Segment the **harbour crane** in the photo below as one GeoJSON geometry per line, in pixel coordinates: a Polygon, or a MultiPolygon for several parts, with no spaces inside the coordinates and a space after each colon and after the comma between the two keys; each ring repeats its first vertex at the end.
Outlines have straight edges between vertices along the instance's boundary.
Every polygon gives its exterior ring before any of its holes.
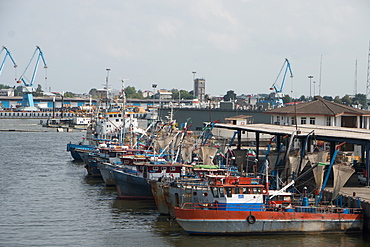
{"type": "Polygon", "coordinates": [[[37,111],[38,109],[34,105],[33,97],[32,93],[35,91],[34,88],[34,82],[36,75],[40,59],[42,59],[44,65],[44,69],[48,69],[44,58],[43,53],[39,46],[36,46],[36,49],[33,54],[30,61],[25,69],[25,70],[17,82],[18,83],[22,83],[23,81],[24,86],[22,90],[23,94],[24,93],[22,101],[22,107],[19,108],[19,110],[24,111],[37,111]],[[38,53],[35,65],[31,79],[32,80],[26,81],[25,74],[30,66],[30,65],[36,56],[38,53]]]}
{"type": "Polygon", "coordinates": [[[281,69],[275,81],[270,88],[270,90],[272,90],[275,92],[271,93],[273,99],[272,100],[272,107],[274,108],[278,108],[283,106],[283,102],[282,98],[284,97],[283,90],[285,82],[286,77],[289,70],[290,76],[292,78],[293,78],[293,74],[291,68],[289,60],[286,57],[285,60],[281,69]],[[283,77],[279,88],[278,83],[278,81],[283,71],[284,69],[284,72],[283,77]]]}
{"type": "Polygon", "coordinates": [[[5,46],[3,46],[0,52],[0,54],[4,51],[5,51],[5,55],[1,64],[0,69],[0,75],[1,75],[3,68],[7,59],[7,57],[9,57],[13,63],[15,69],[17,66],[17,65],[10,52],[5,46]]]}

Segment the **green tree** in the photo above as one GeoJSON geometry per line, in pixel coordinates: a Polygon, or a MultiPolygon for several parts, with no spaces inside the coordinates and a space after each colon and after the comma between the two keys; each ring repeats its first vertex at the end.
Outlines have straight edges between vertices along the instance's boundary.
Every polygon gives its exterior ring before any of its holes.
{"type": "Polygon", "coordinates": [[[352,103],[352,99],[348,96],[350,95],[347,95],[343,96],[341,100],[343,104],[347,105],[351,105],[352,103]]]}
{"type": "Polygon", "coordinates": [[[177,89],[172,89],[171,91],[173,99],[180,99],[178,98],[182,96],[178,94],[181,92],[177,89]]]}
{"type": "Polygon", "coordinates": [[[235,100],[236,98],[236,93],[232,90],[228,90],[230,91],[227,91],[226,95],[224,95],[223,99],[225,100],[223,101],[228,101],[235,100]]]}
{"type": "Polygon", "coordinates": [[[323,96],[323,99],[330,101],[333,101],[333,97],[331,96],[323,96]]]}
{"type": "Polygon", "coordinates": [[[181,90],[175,89],[173,89],[171,90],[173,99],[179,99],[180,96],[180,99],[193,99],[193,95],[192,91],[181,90]]]}
{"type": "Polygon", "coordinates": [[[137,92],[135,88],[136,87],[130,86],[128,86],[125,88],[125,92],[126,98],[131,99],[140,99],[144,98],[142,94],[141,90],[140,90],[137,92]]]}
{"type": "Polygon", "coordinates": [[[0,84],[0,89],[7,89],[12,88],[10,86],[6,85],[0,84]]]}
{"type": "Polygon", "coordinates": [[[35,91],[34,96],[38,97],[43,96],[43,92],[42,87],[39,83],[35,91]]]}
{"type": "Polygon", "coordinates": [[[334,99],[335,104],[336,103],[340,103],[341,105],[342,101],[339,96],[335,96],[334,99]]]}
{"type": "Polygon", "coordinates": [[[282,99],[284,104],[292,102],[292,101],[291,97],[287,94],[285,95],[284,95],[283,99],[282,99]]]}
{"type": "Polygon", "coordinates": [[[14,88],[14,96],[23,96],[23,92],[22,89],[23,91],[23,86],[16,86],[18,87],[14,88]]]}
{"type": "Polygon", "coordinates": [[[366,97],[366,95],[364,94],[356,94],[354,98],[352,100],[353,104],[358,104],[362,105],[363,108],[366,107],[367,102],[366,97]]]}
{"type": "Polygon", "coordinates": [[[301,95],[299,99],[298,97],[298,101],[306,101],[307,100],[305,96],[303,95],[301,95]]]}
{"type": "Polygon", "coordinates": [[[68,97],[71,98],[75,97],[75,94],[71,92],[65,92],[64,95],[64,97],[68,97]]]}

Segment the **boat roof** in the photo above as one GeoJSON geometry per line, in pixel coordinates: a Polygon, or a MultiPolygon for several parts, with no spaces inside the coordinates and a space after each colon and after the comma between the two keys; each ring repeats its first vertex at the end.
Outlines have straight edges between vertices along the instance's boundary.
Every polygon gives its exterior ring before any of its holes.
{"type": "Polygon", "coordinates": [[[312,132],[317,140],[332,141],[343,142],[366,145],[370,145],[370,130],[361,128],[354,128],[342,127],[330,126],[308,125],[296,125],[287,126],[283,125],[263,124],[258,124],[238,125],[230,124],[216,123],[213,127],[235,130],[276,135],[292,135],[293,132],[298,131],[296,135],[300,137],[305,137],[312,132]]]}

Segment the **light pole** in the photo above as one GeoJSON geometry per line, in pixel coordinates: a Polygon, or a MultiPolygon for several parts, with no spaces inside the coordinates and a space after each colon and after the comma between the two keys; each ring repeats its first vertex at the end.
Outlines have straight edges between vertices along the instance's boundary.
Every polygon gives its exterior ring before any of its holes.
{"type": "Polygon", "coordinates": [[[106,69],[107,73],[106,78],[106,83],[107,97],[108,99],[108,81],[110,69],[108,68],[106,69]]]}
{"type": "Polygon", "coordinates": [[[315,97],[315,87],[316,81],[313,81],[314,88],[313,89],[313,97],[315,97]]]}
{"type": "Polygon", "coordinates": [[[156,95],[155,89],[156,91],[157,84],[152,84],[153,92],[153,106],[154,108],[155,96],[156,98],[155,93],[156,95]]]}
{"type": "Polygon", "coordinates": [[[314,76],[310,75],[308,77],[310,81],[310,101],[312,97],[311,90],[311,82],[313,77],[314,76]]]}
{"type": "Polygon", "coordinates": [[[195,79],[196,71],[192,71],[193,75],[193,83],[194,87],[193,92],[193,98],[195,98],[195,79]]]}

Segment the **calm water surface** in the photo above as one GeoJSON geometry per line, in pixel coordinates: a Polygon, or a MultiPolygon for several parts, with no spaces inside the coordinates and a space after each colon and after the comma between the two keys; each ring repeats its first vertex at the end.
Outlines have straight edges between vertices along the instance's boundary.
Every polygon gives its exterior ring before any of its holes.
{"type": "Polygon", "coordinates": [[[0,129],[17,129],[32,130],[37,132],[16,132],[0,131],[0,246],[180,246],[323,246],[370,246],[370,238],[360,235],[330,235],[288,236],[284,235],[268,236],[220,237],[189,236],[175,223],[169,222],[165,216],[159,216],[154,201],[131,201],[117,200],[117,192],[113,189],[106,189],[102,181],[88,178],[83,164],[73,161],[66,149],[67,142],[80,142],[83,132],[57,132],[53,129],[46,129],[38,125],[39,120],[0,120],[0,129]]]}

